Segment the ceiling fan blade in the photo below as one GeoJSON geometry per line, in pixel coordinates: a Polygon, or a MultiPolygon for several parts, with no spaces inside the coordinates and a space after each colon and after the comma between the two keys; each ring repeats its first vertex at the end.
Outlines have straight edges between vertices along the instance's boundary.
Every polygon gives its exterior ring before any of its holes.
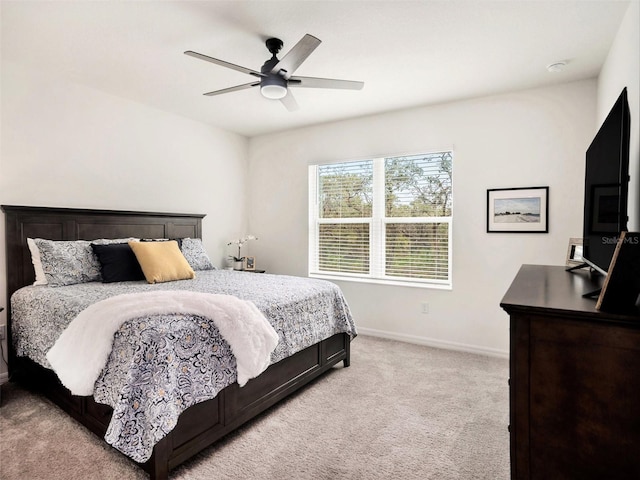
{"type": "Polygon", "coordinates": [[[359,90],[363,88],[365,82],[335,79],[329,79],[314,77],[306,77],[296,76],[290,78],[289,81],[288,86],[293,87],[320,88],[342,89],[359,90]]]}
{"type": "Polygon", "coordinates": [[[209,96],[213,96],[236,91],[247,89],[255,86],[259,86],[261,82],[254,82],[240,85],[219,90],[206,93],[202,95],[209,96]]]}
{"type": "Polygon", "coordinates": [[[281,103],[286,107],[288,111],[295,111],[299,109],[299,107],[295,98],[290,90],[287,90],[287,95],[284,97],[280,99],[281,103]]]}
{"type": "Polygon", "coordinates": [[[317,38],[306,33],[305,36],[272,68],[271,73],[277,73],[282,71],[282,75],[287,79],[291,77],[295,71],[318,46],[322,42],[317,38]]]}
{"type": "Polygon", "coordinates": [[[196,58],[203,60],[225,67],[244,73],[245,73],[259,77],[264,77],[266,75],[254,70],[245,67],[239,66],[234,64],[192,51],[185,51],[184,54],[196,58]]]}

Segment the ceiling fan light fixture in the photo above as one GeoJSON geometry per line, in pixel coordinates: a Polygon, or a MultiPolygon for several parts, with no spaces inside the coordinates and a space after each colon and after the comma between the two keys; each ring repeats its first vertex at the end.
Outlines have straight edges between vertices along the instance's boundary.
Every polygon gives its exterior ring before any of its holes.
{"type": "Polygon", "coordinates": [[[270,74],[261,78],[260,85],[260,90],[263,97],[270,99],[278,100],[284,98],[287,94],[287,80],[282,76],[278,74],[270,74]]]}
{"type": "Polygon", "coordinates": [[[283,98],[287,95],[287,88],[284,86],[276,84],[269,84],[265,85],[263,84],[260,89],[262,96],[268,99],[273,99],[275,100],[283,98]]]}

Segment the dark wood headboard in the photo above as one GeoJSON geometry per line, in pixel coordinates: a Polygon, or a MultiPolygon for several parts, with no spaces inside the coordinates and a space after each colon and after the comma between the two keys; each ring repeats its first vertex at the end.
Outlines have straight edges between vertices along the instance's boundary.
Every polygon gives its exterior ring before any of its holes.
{"type": "Polygon", "coordinates": [[[124,238],[128,237],[151,238],[201,238],[203,214],[184,214],[126,211],[1,205],[5,218],[6,263],[7,273],[7,327],[10,353],[12,349],[10,341],[11,329],[10,297],[18,289],[34,282],[35,276],[27,243],[27,238],[43,238],[53,240],[94,240],[100,238],[124,238]]]}

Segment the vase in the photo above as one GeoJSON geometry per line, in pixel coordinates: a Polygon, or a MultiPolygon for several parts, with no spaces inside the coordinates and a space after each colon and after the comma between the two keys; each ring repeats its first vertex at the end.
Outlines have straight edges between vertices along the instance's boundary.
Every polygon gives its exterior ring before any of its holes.
{"type": "Polygon", "coordinates": [[[234,264],[234,270],[243,270],[243,261],[235,261],[234,264]]]}

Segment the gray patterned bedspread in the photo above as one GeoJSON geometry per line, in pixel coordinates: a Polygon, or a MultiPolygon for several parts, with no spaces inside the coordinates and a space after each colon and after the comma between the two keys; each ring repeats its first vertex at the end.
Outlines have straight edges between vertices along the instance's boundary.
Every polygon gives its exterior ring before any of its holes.
{"type": "MultiPolygon", "coordinates": [[[[228,344],[220,335],[213,322],[201,316],[173,313],[133,319],[124,323],[115,336],[109,361],[95,385],[94,399],[114,407],[114,414],[105,437],[106,441],[138,462],[145,462],[150,457],[154,445],[175,427],[179,415],[188,407],[216,396],[222,389],[236,381],[236,362],[228,344]]],[[[95,282],[60,287],[32,286],[21,288],[11,298],[13,339],[17,355],[29,357],[43,366],[50,368],[45,355],[69,323],[85,308],[93,303],[119,294],[153,290],[183,290],[234,295],[240,298],[253,301],[266,317],[279,335],[279,342],[271,357],[272,364],[337,333],[345,332],[354,337],[356,330],[349,308],[339,288],[331,282],[297,277],[220,270],[198,271],[195,279],[150,285],[143,281],[106,284],[95,282]]]]}

